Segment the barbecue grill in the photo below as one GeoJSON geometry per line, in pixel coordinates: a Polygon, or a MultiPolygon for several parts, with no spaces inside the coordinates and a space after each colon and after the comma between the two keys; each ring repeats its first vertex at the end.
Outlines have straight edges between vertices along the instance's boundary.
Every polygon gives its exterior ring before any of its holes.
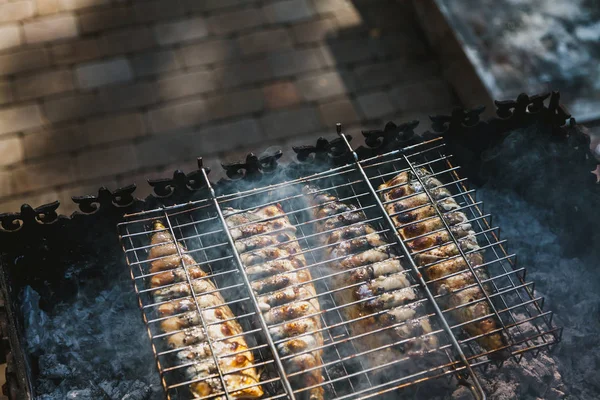
{"type": "MultiPolygon", "coordinates": [[[[210,279],[231,309],[255,358],[254,367],[260,370],[264,399],[301,398],[313,387],[296,383],[310,370],[290,371],[285,361],[291,357],[279,353],[276,346],[283,341],[272,336],[257,299],[225,219],[228,207],[244,211],[278,203],[294,227],[322,309],[316,314],[321,322],[323,360],[322,367],[326,398],[344,399],[395,396],[401,390],[419,397],[419,387],[429,384],[427,397],[441,396],[461,384],[478,399],[487,397],[480,378],[492,366],[499,369],[507,359],[518,364],[527,352],[535,356],[543,349],[551,348],[561,340],[562,330],[554,324],[552,311],[544,311],[544,297],[536,293],[523,265],[519,265],[473,187],[485,181],[486,154],[516,130],[543,126],[550,139],[563,141],[565,148],[576,150],[570,157],[582,169],[595,164],[573,119],[566,125],[569,115],[558,103],[558,93],[553,94],[547,107],[544,102],[550,95],[528,97],[522,94],[517,101],[497,102],[499,117],[485,122],[478,120],[482,110],[456,110],[449,116],[432,116],[432,130],[422,135],[414,135],[415,123],[389,124],[382,130],[364,132],[366,146],[354,149],[351,138],[338,124],[336,140],[319,139],[316,145],[294,147],[299,162],[283,167],[277,164],[282,152],[260,157],[250,154],[245,162],[223,165],[230,178],[213,184],[200,158],[198,171],[186,175],[178,171],[171,179],[151,181],[155,194],[143,201],[133,198],[134,185],[112,192],[102,188],[98,195],[73,198],[82,211],[68,218],[56,214],[57,203],[33,209],[25,204],[19,214],[2,214],[2,285],[7,320],[2,330],[10,347],[8,378],[10,399],[34,397],[36,377],[43,375],[43,367],[23,339],[33,323],[23,318],[22,289],[28,285],[39,291],[46,306],[75,295],[83,282],[125,270],[123,252],[149,341],[137,338],[153,355],[158,373],[153,371],[168,399],[186,399],[193,380],[184,378],[181,370],[192,365],[174,361],[174,354],[185,349],[168,347],[165,339],[179,331],[165,333],[158,328],[162,318],[148,282],[156,273],[149,272],[150,237],[158,231],[152,221],[161,220],[168,232],[209,276],[198,279],[210,279]],[[414,301],[421,303],[434,326],[429,335],[437,337],[438,347],[427,352],[411,353],[387,363],[372,363],[387,347],[403,347],[418,338],[413,336],[379,348],[358,351],[355,345],[363,336],[376,335],[403,323],[383,326],[361,335],[352,335],[341,310],[349,305],[337,303],[334,294],[340,290],[330,287],[330,279],[337,274],[315,255],[328,245],[317,245],[319,234],[301,190],[307,183],[356,206],[390,243],[422,297],[414,301]],[[441,181],[468,217],[484,255],[484,264],[467,267],[485,296],[475,302],[487,302],[492,313],[476,319],[495,318],[499,329],[485,334],[502,333],[507,340],[503,349],[485,350],[476,341],[481,338],[466,336],[462,328],[471,321],[458,323],[451,316],[453,309],[444,302],[445,295],[431,289],[437,280],[428,279],[424,271],[431,265],[419,266],[384,206],[378,186],[403,171],[418,175],[417,169],[424,169],[441,181]],[[87,268],[74,279],[68,274],[70,265],[91,260],[90,264],[111,264],[100,269],[87,268]],[[485,270],[489,278],[482,280],[477,270],[485,270]]],[[[223,379],[232,371],[224,372],[218,352],[210,351],[214,367],[211,377],[220,381],[223,391],[204,398],[232,398],[223,379]]],[[[188,292],[201,320],[198,328],[206,332],[212,323],[205,321],[193,289],[188,292]]],[[[186,264],[182,264],[190,289],[193,283],[186,264]]],[[[207,337],[211,350],[220,341],[207,337]]],[[[421,182],[425,194],[434,201],[429,189],[421,182]]],[[[460,249],[459,240],[451,234],[451,241],[460,249]]],[[[457,256],[466,260],[468,253],[462,250],[457,256]]],[[[444,220],[442,213],[436,208],[437,216],[444,220]]]]}

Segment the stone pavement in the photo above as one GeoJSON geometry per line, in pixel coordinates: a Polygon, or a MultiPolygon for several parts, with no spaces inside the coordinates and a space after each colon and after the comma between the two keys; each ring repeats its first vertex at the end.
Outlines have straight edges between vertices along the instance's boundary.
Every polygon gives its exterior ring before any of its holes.
{"type": "Polygon", "coordinates": [[[425,125],[427,113],[447,112],[458,102],[441,74],[435,54],[427,47],[409,0],[0,0],[0,211],[16,211],[24,201],[34,206],[60,199],[64,214],[73,211],[70,196],[96,193],[101,184],[113,188],[137,181],[139,196],[149,193],[146,178],[170,176],[177,167],[190,172],[197,156],[204,156],[210,165],[226,159],[239,158],[252,149],[259,152],[268,147],[312,142],[320,135],[333,134],[335,122],[342,122],[356,137],[360,128],[380,126],[386,121],[421,120],[425,125]]]}

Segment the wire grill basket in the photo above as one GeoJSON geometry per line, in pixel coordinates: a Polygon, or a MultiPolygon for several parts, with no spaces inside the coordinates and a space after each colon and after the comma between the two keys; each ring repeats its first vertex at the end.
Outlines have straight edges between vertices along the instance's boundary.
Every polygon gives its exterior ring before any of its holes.
{"type": "MultiPolygon", "coordinates": [[[[527,280],[525,268],[517,265],[515,255],[508,252],[506,242],[465,179],[458,175],[459,168],[451,163],[452,155],[445,155],[443,139],[437,139],[367,159],[356,157],[353,163],[300,178],[262,187],[216,196],[204,171],[203,178],[207,186],[206,198],[195,202],[128,215],[117,227],[150,338],[167,398],[188,398],[190,384],[208,377],[219,382],[222,390],[209,393],[204,398],[236,398],[235,391],[226,385],[227,375],[241,372],[222,369],[223,360],[231,358],[231,354],[223,355],[217,349],[224,338],[205,336],[210,350],[209,373],[190,380],[182,372],[196,361],[185,363],[177,355],[191,346],[169,348],[169,337],[193,328],[208,333],[213,323],[202,318],[204,310],[191,288],[195,279],[189,275],[190,265],[181,264],[188,290],[179,297],[192,300],[200,317],[197,326],[166,332],[161,327],[162,318],[157,309],[173,299],[157,302],[152,293],[162,288],[152,287],[149,254],[151,238],[156,232],[152,221],[162,220],[165,230],[183,246],[178,255],[189,254],[208,275],[201,278],[210,280],[232,311],[254,356],[254,367],[260,372],[263,398],[306,398],[315,387],[322,387],[327,399],[354,399],[381,396],[444,376],[450,379],[438,380],[431,390],[446,391],[455,380],[469,387],[477,398],[486,398],[474,368],[500,362],[496,353],[501,351],[518,362],[524,353],[551,346],[560,340],[561,330],[553,325],[551,312],[543,312],[543,298],[535,295],[533,282],[527,280]],[[432,320],[432,331],[425,334],[436,338],[437,347],[417,354],[407,352],[390,361],[379,362],[379,356],[392,348],[401,349],[420,337],[409,337],[374,349],[357,345],[407,322],[398,322],[357,335],[353,333],[344,310],[354,304],[340,303],[336,293],[361,285],[353,282],[342,288],[332,285],[332,280],[353,271],[335,271],[328,267],[335,259],[324,260],[319,257],[328,245],[319,239],[332,232],[315,229],[320,220],[312,216],[313,206],[308,204],[302,190],[307,185],[336,196],[340,202],[351,204],[364,215],[363,224],[367,223],[388,241],[386,245],[403,266],[408,279],[417,296],[412,303],[421,310],[417,318],[432,320]],[[460,306],[448,307],[441,294],[432,289],[437,281],[427,278],[425,271],[430,265],[419,265],[398,231],[380,196],[383,190],[378,187],[400,173],[406,172],[418,177],[422,169],[438,179],[451,194],[475,232],[485,263],[465,269],[475,277],[471,286],[479,287],[485,295],[476,302],[486,302],[491,314],[477,317],[497,320],[497,331],[484,334],[501,333],[507,340],[503,349],[485,350],[477,343],[480,338],[466,335],[463,327],[472,321],[455,321],[450,314],[460,306]],[[246,225],[258,226],[283,218],[294,227],[294,236],[287,240],[297,244],[306,262],[299,268],[310,272],[310,281],[291,285],[298,287],[313,285],[319,307],[303,317],[316,318],[319,322],[314,331],[303,333],[322,335],[323,343],[304,352],[322,352],[321,365],[300,370],[290,369],[291,355],[280,352],[287,339],[275,338],[271,332],[282,322],[269,322],[261,303],[261,297],[253,288],[253,279],[226,221],[230,216],[274,205],[280,208],[284,214],[254,220],[246,225]],[[314,370],[320,370],[324,380],[315,384],[306,377],[314,370]],[[486,275],[476,273],[477,269],[486,270],[486,275]]],[[[435,203],[429,189],[423,184],[423,192],[435,203]]],[[[450,242],[459,245],[459,239],[450,234],[450,242]]],[[[436,207],[437,217],[444,221],[443,212],[436,207]]],[[[456,256],[466,260],[467,254],[461,250],[456,256]]],[[[340,132],[345,144],[353,151],[344,135],[340,132]]],[[[363,315],[357,319],[367,319],[373,315],[363,315]]],[[[451,230],[447,224],[440,229],[451,230]]]]}

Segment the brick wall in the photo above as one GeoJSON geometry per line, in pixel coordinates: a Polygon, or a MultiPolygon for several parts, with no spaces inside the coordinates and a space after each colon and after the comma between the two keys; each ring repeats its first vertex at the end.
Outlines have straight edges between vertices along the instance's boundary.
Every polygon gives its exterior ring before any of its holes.
{"type": "Polygon", "coordinates": [[[350,131],[373,125],[380,126],[385,120],[423,118],[426,113],[450,109],[457,102],[440,73],[439,65],[425,42],[408,1],[313,0],[0,0],[0,211],[17,210],[23,201],[35,206],[58,199],[63,203],[63,213],[73,211],[69,196],[94,193],[101,184],[113,188],[136,181],[141,186],[140,195],[148,193],[145,178],[170,175],[175,168],[193,169],[196,156],[203,156],[215,166],[227,153],[228,158],[240,156],[251,148],[261,150],[269,146],[311,141],[322,134],[332,132],[336,121],[344,122],[350,131]]]}

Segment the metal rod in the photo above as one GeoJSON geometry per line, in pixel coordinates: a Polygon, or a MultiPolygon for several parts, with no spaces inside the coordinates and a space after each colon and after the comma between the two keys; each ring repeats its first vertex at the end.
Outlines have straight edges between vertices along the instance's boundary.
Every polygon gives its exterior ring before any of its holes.
{"type": "Polygon", "coordinates": [[[469,270],[478,284],[480,289],[487,300],[489,305],[496,316],[499,322],[505,330],[508,340],[512,342],[512,338],[500,316],[497,311],[495,306],[491,300],[481,281],[480,277],[476,273],[461,245],[445,219],[443,214],[439,209],[435,199],[421,177],[419,175],[417,171],[412,165],[409,160],[405,158],[406,163],[410,166],[412,172],[423,189],[423,193],[425,193],[431,203],[433,208],[445,227],[450,238],[451,238],[469,270]]]}
{"type": "MultiPolygon", "coordinates": [[[[385,191],[389,191],[389,190],[408,185],[408,183],[400,183],[395,185],[389,186],[383,189],[377,189],[376,192],[379,193],[385,191]]],[[[452,184],[456,183],[467,180],[463,178],[447,183],[435,187],[437,188],[451,185],[452,184]]],[[[430,175],[435,176],[440,175],[451,171],[451,169],[445,170],[433,173],[430,175]]],[[[402,172],[407,172],[411,169],[396,171],[385,175],[397,175],[402,172]]],[[[415,194],[405,196],[407,198],[417,196],[423,193],[413,193],[415,194]]],[[[372,177],[369,179],[374,179],[382,177],[382,175],[376,177],[372,177]]],[[[458,169],[458,167],[453,167],[453,169],[458,169]]]]}
{"type": "MultiPolygon", "coordinates": [[[[235,228],[237,229],[252,225],[263,223],[283,218],[280,214],[275,216],[272,216],[257,220],[255,220],[242,224],[236,226],[235,228]]],[[[354,210],[351,212],[359,212],[369,208],[375,207],[372,205],[370,206],[366,206],[359,209],[354,210]]],[[[306,223],[311,223],[316,222],[330,218],[331,216],[321,218],[312,220],[306,223]]],[[[293,211],[285,215],[293,214],[296,212],[304,211],[306,210],[299,210],[297,211],[293,211]]],[[[306,207],[307,210],[315,207],[306,207]]],[[[285,231],[285,228],[281,229],[285,231]]],[[[301,225],[305,225],[305,223],[301,225]]],[[[290,224],[291,226],[291,221],[290,224]]]]}
{"type": "MultiPolygon", "coordinates": [[[[445,229],[444,228],[441,228],[415,236],[410,237],[405,241],[410,242],[411,242],[417,239],[445,231],[445,229]]],[[[477,221],[477,220],[486,218],[486,216],[484,215],[479,217],[475,217],[464,222],[465,224],[477,221]]],[[[489,232],[495,230],[499,230],[499,228],[498,227],[494,227],[489,229],[485,232],[489,232]]],[[[477,236],[483,232],[476,232],[477,236]]],[[[471,206],[466,206],[464,208],[468,208],[471,206]]],[[[389,215],[392,216],[392,214],[389,215]]]]}
{"type": "MultiPolygon", "coordinates": [[[[354,163],[320,172],[306,177],[245,191],[216,196],[210,185],[205,170],[203,176],[212,192],[209,199],[132,214],[136,221],[120,223],[118,227],[124,227],[127,232],[119,236],[123,243],[123,247],[130,269],[148,332],[151,339],[154,352],[163,385],[170,398],[169,389],[188,385],[201,379],[167,385],[164,374],[179,370],[193,364],[193,362],[175,366],[164,367],[160,363],[170,361],[166,356],[191,348],[193,345],[158,352],[155,347],[155,341],[170,336],[201,327],[190,327],[164,333],[153,335],[149,325],[187,313],[184,312],[157,318],[152,313],[153,309],[172,300],[168,300],[144,305],[141,296],[158,289],[163,289],[183,283],[178,282],[157,288],[138,290],[138,282],[165,272],[143,273],[141,265],[163,258],[137,260],[138,251],[145,252],[158,245],[146,245],[135,247],[132,239],[161,231],[169,231],[175,240],[174,230],[178,229],[183,243],[189,245],[192,250],[185,249],[185,253],[203,253],[205,261],[193,264],[185,264],[189,268],[195,265],[205,265],[211,269],[210,277],[235,276],[241,272],[244,282],[231,286],[231,282],[215,291],[220,292],[224,290],[242,287],[247,288],[251,294],[237,300],[232,300],[222,305],[203,308],[203,311],[229,304],[239,304],[243,306],[247,300],[253,304],[225,321],[245,319],[258,322],[261,327],[246,330],[234,336],[213,340],[212,343],[252,334],[264,334],[267,342],[260,340],[258,345],[253,345],[248,349],[218,357],[225,360],[243,352],[256,350],[261,356],[253,366],[267,366],[271,363],[282,378],[271,379],[254,384],[253,386],[271,382],[282,382],[284,394],[279,394],[269,398],[291,397],[286,393],[303,393],[313,387],[329,385],[333,393],[328,394],[332,398],[367,398],[415,384],[443,375],[458,374],[458,379],[462,378],[461,371],[469,372],[475,383],[472,387],[477,394],[477,377],[471,369],[477,366],[489,364],[490,360],[479,361],[494,352],[510,347],[512,355],[521,357],[524,352],[550,346],[559,340],[561,330],[557,328],[552,329],[552,312],[541,312],[540,303],[544,298],[533,296],[532,283],[525,283],[524,268],[517,268],[511,259],[515,255],[509,255],[504,248],[504,240],[500,240],[496,232],[499,228],[491,228],[491,218],[488,222],[489,214],[484,215],[481,208],[482,202],[476,202],[471,195],[475,190],[468,190],[465,185],[466,179],[461,179],[456,172],[458,168],[451,165],[449,158],[440,152],[436,154],[431,151],[442,149],[445,145],[441,139],[430,141],[435,147],[424,149],[422,144],[411,146],[413,153],[409,154],[406,148],[360,161],[344,137],[345,144],[352,151],[355,158],[354,163]],[[474,282],[451,293],[433,295],[428,289],[428,285],[455,275],[463,274],[469,270],[458,271],[453,274],[429,281],[417,272],[418,283],[397,290],[403,290],[423,286],[432,298],[428,296],[403,305],[421,303],[420,307],[424,306],[433,299],[432,306],[435,312],[428,312],[418,318],[430,318],[437,315],[441,321],[451,311],[457,310],[468,305],[461,305],[442,310],[436,302],[442,300],[444,296],[484,284],[493,286],[494,293],[473,302],[489,302],[489,299],[499,299],[496,314],[490,313],[472,320],[453,325],[448,324],[450,331],[449,339],[453,338],[452,331],[470,323],[494,315],[507,319],[507,323],[491,332],[446,344],[442,346],[451,363],[379,384],[372,383],[369,377],[369,373],[386,366],[376,366],[366,369],[362,359],[385,348],[408,342],[420,337],[404,338],[397,342],[389,343],[382,347],[363,349],[359,352],[354,346],[355,341],[370,335],[380,334],[385,331],[399,327],[407,322],[402,322],[357,335],[350,334],[348,327],[351,323],[388,312],[384,310],[349,320],[343,317],[340,311],[344,308],[374,299],[377,295],[348,303],[338,303],[332,294],[359,286],[362,282],[348,285],[341,288],[329,288],[326,280],[367,266],[363,265],[346,270],[330,273],[325,270],[325,265],[342,259],[348,255],[318,262],[313,252],[333,246],[323,243],[314,247],[307,239],[317,239],[337,229],[337,227],[325,232],[311,233],[310,225],[335,216],[331,215],[317,219],[299,219],[304,213],[322,205],[338,201],[349,201],[359,206],[349,212],[361,212],[368,209],[381,211],[381,207],[408,198],[426,194],[421,192],[408,195],[401,198],[383,202],[378,196],[373,194],[374,185],[373,180],[378,179],[384,181],[386,176],[411,171],[419,167],[424,167],[434,176],[444,174],[451,174],[452,182],[440,184],[434,188],[450,187],[458,189],[459,193],[451,195],[461,207],[457,210],[464,210],[468,217],[466,222],[474,224],[475,235],[479,237],[483,236],[488,245],[471,252],[462,251],[466,255],[486,249],[495,254],[495,258],[479,265],[471,267],[474,272],[493,264],[498,264],[497,268],[504,269],[504,274],[490,274],[490,278],[474,282]],[[242,261],[244,255],[258,250],[250,247],[245,252],[238,252],[230,232],[225,220],[222,207],[224,202],[240,202],[243,208],[238,208],[227,216],[233,215],[280,203],[286,210],[285,217],[290,217],[290,225],[297,229],[298,238],[278,243],[273,246],[278,246],[303,241],[301,253],[307,257],[308,264],[297,270],[311,270],[315,275],[308,281],[287,286],[286,289],[300,287],[310,284],[320,284],[316,294],[302,299],[307,300],[318,298],[322,301],[331,302],[332,306],[324,307],[321,311],[311,313],[286,322],[293,322],[305,318],[319,318],[322,322],[319,328],[304,332],[299,337],[320,333],[324,334],[324,343],[311,350],[304,350],[294,355],[280,356],[276,349],[278,345],[290,339],[274,340],[265,325],[263,313],[252,311],[257,307],[254,301],[278,292],[278,289],[257,295],[252,291],[249,277],[254,275],[247,273],[242,261]],[[297,189],[289,186],[300,183],[312,182],[326,179],[326,184],[320,185],[317,191],[324,193],[332,190],[351,191],[354,195],[339,196],[334,200],[314,206],[303,207],[297,202],[304,194],[289,191],[297,189]],[[291,374],[286,374],[283,366],[287,360],[293,357],[309,353],[316,350],[326,350],[322,365],[295,372],[291,374]],[[472,344],[482,337],[508,330],[513,329],[516,335],[519,331],[518,341],[513,340],[511,344],[493,351],[481,351],[472,344]],[[283,378],[289,381],[290,377],[307,373],[318,368],[323,368],[325,381],[317,385],[292,389],[290,384],[287,388],[283,378]],[[171,228],[130,233],[128,228],[128,224],[154,220],[158,217],[146,217],[154,213],[166,214],[171,228]],[[233,248],[238,257],[231,255],[214,259],[207,255],[207,250],[215,250],[222,247],[233,248]],[[463,348],[471,350],[474,355],[455,358],[450,355],[450,349],[457,349],[457,344],[459,351],[463,348]],[[236,266],[225,268],[217,267],[219,272],[212,273],[212,264],[218,261],[225,266],[224,260],[233,259],[236,266]],[[379,168],[369,170],[373,176],[367,176],[366,169],[385,165],[392,166],[395,171],[390,173],[382,173],[379,168]],[[412,160],[417,156],[422,156],[406,168],[397,169],[394,162],[407,162],[407,158],[412,160]],[[210,217],[195,220],[191,212],[199,209],[210,217]],[[216,222],[224,227],[218,230],[213,224],[209,229],[197,228],[199,223],[207,224],[216,222]],[[520,327],[529,321],[536,331],[523,333],[520,327]],[[225,231],[228,240],[213,241],[211,237],[225,231]],[[351,360],[357,363],[352,369],[346,369],[346,362],[351,360]],[[344,176],[344,183],[333,184],[331,180],[344,176]],[[273,356],[272,360],[270,355],[262,356],[263,351],[268,347],[273,356]],[[449,367],[453,369],[432,375],[437,370],[449,367]],[[285,189],[280,196],[272,196],[278,189],[285,189]],[[191,227],[196,233],[188,232],[184,233],[182,229],[191,227]],[[334,365],[340,365],[331,370],[337,371],[335,375],[328,370],[334,365]],[[352,174],[359,172],[363,175],[357,179],[352,174]],[[436,169],[444,163],[448,166],[442,170],[436,169]],[[364,192],[363,182],[367,183],[369,190],[364,192]],[[365,161],[376,161],[370,165],[365,165],[365,161]],[[344,386],[340,397],[337,391],[344,386]],[[372,205],[371,199],[380,204],[372,205]],[[213,208],[217,208],[217,214],[213,214],[213,208]],[[207,245],[203,244],[203,238],[206,238],[207,245]],[[130,263],[129,256],[135,257],[130,263]],[[522,310],[527,314],[523,315],[518,310],[522,310]],[[512,275],[517,275],[516,283],[512,275]],[[355,387],[358,378],[361,382],[355,387]],[[362,166],[362,172],[356,165],[362,166]],[[286,204],[290,205],[290,209],[286,208],[286,204]],[[307,227],[307,233],[302,232],[307,227]],[[498,252],[495,247],[501,247],[498,252]],[[138,269],[140,274],[135,276],[138,269]],[[199,247],[195,242],[199,240],[199,247]],[[257,196],[255,201],[252,196],[257,196]],[[548,327],[544,327],[544,322],[548,327]],[[191,222],[186,221],[190,218],[191,222]]],[[[392,221],[390,228],[386,216],[390,219],[397,215],[438,204],[439,200],[391,214],[385,213],[385,206],[381,217],[373,218],[352,224],[374,223],[375,231],[380,234],[392,234],[398,243],[398,237],[407,249],[410,241],[449,230],[445,227],[404,240],[398,233],[392,221]],[[377,221],[386,219],[382,224],[377,221]]],[[[455,242],[451,240],[410,254],[408,258],[410,263],[412,258],[416,254],[435,249],[455,242]]],[[[441,260],[418,268],[416,261],[412,267],[405,269],[402,273],[415,274],[414,269],[423,270],[429,266],[446,260],[441,260]]],[[[282,214],[274,217],[269,217],[237,226],[236,228],[283,218],[282,214]]],[[[441,335],[448,332],[445,326],[426,335],[441,335]]],[[[408,223],[404,226],[439,217],[435,216],[408,223]]],[[[407,258],[401,254],[391,257],[400,260],[407,258]]],[[[189,295],[178,299],[192,299],[193,288],[189,295]]],[[[291,228],[290,227],[267,232],[271,234],[291,228]]],[[[223,392],[204,397],[206,398],[222,396],[223,392]]],[[[463,257],[458,251],[457,254],[447,260],[463,257]]],[[[283,322],[267,326],[273,328],[283,324],[283,322]]],[[[409,185],[409,183],[394,185],[397,187],[409,185]]],[[[217,321],[207,325],[214,325],[222,323],[217,321]]],[[[389,242],[386,247],[398,244],[389,242]]],[[[275,260],[281,260],[288,257],[279,257],[275,260]]],[[[393,186],[384,190],[393,190],[393,186]]],[[[275,275],[281,275],[289,272],[283,272],[275,275]]],[[[376,193],[384,191],[376,189],[376,193]]],[[[273,308],[281,307],[276,304],[273,308]]],[[[192,281],[204,279],[198,278],[192,281]]],[[[240,370],[253,367],[245,367],[240,370]]]]}
{"type": "MultiPolygon", "coordinates": [[[[239,208],[232,212],[228,213],[228,217],[235,215],[262,208],[270,205],[274,205],[279,203],[288,201],[294,199],[302,198],[303,194],[299,193],[299,194],[294,195],[268,202],[253,206],[245,209],[239,208]]],[[[335,189],[346,186],[350,186],[360,181],[355,181],[333,186],[325,189],[320,189],[317,191],[325,191],[335,189]]],[[[285,215],[292,215],[309,209],[314,208],[314,206],[310,206],[302,209],[296,209],[292,211],[288,211],[285,215]]],[[[351,196],[345,200],[362,196],[366,196],[370,193],[362,193],[362,194],[351,196]]],[[[253,221],[247,224],[241,225],[235,227],[240,227],[245,225],[254,224],[259,222],[263,222],[267,219],[260,221],[253,221]]],[[[277,218],[281,218],[281,216],[269,218],[272,219],[277,218]]],[[[256,193],[252,193],[252,195],[256,195],[256,193]]],[[[237,200],[236,198],[231,200],[237,200]]]]}
{"type": "Polygon", "coordinates": [[[359,157],[350,144],[345,135],[342,131],[341,124],[337,124],[337,133],[342,139],[353,156],[354,162],[356,168],[362,176],[369,190],[373,194],[373,199],[379,207],[384,219],[392,231],[395,238],[407,259],[415,275],[425,292],[451,341],[460,358],[472,379],[477,390],[481,394],[481,399],[485,399],[486,396],[477,377],[469,364],[465,355],[436,301],[432,293],[429,289],[415,262],[410,255],[410,252],[402,239],[399,235],[397,231],[394,223],[387,213],[379,197],[377,192],[371,183],[359,160],[359,157]]]}
{"type": "Polygon", "coordinates": [[[211,353],[213,359],[226,397],[230,400],[230,395],[228,391],[225,379],[220,367],[218,358],[215,353],[212,341],[210,337],[207,324],[202,314],[202,310],[200,306],[186,265],[183,259],[183,254],[181,253],[181,249],[177,242],[176,236],[173,230],[168,213],[164,211],[165,218],[175,247],[182,267],[185,273],[187,282],[188,282],[190,288],[190,292],[192,296],[205,333],[206,340],[209,346],[211,353]]]}
{"type": "MultiPolygon", "coordinates": [[[[149,259],[145,260],[136,261],[135,263],[132,263],[132,265],[143,264],[151,263],[155,261],[160,261],[158,260],[166,259],[173,256],[174,255],[169,255],[165,256],[162,256],[149,259]]],[[[224,243],[223,244],[219,244],[211,246],[211,248],[222,247],[220,246],[225,246],[228,244],[224,243]]],[[[202,249],[197,249],[195,250],[186,252],[189,254],[192,254],[199,251],[202,251],[202,249]]],[[[198,264],[205,264],[208,262],[204,262],[202,263],[195,263],[198,264]]],[[[163,272],[165,271],[160,271],[163,272]]]]}
{"type": "MultiPolygon", "coordinates": [[[[462,187],[463,191],[463,198],[468,201],[475,202],[475,201],[471,194],[466,192],[466,188],[464,184],[461,183],[459,189],[462,187]]],[[[538,313],[542,313],[543,311],[541,306],[536,302],[534,302],[534,307],[538,313]]],[[[508,258],[508,263],[513,270],[517,267],[514,262],[508,258]]],[[[508,254],[504,246],[500,245],[500,249],[504,256],[508,254]]],[[[534,298],[535,294],[526,289],[527,294],[530,299],[534,298]]],[[[481,216],[483,213],[482,209],[478,206],[474,208],[481,216]]],[[[489,228],[490,224],[485,218],[481,221],[489,228]]],[[[498,236],[494,233],[490,233],[494,240],[498,241],[498,236]]],[[[552,327],[550,321],[544,321],[550,330],[552,327]]],[[[517,279],[522,283],[524,283],[524,276],[522,277],[517,276],[517,279]]],[[[499,256],[495,249],[492,249],[497,259],[499,256]]],[[[526,308],[527,315],[531,316],[530,309],[526,308]]],[[[535,324],[535,328],[539,333],[541,328],[536,325],[535,324]]],[[[514,287],[515,284],[510,276],[509,280],[514,287]]],[[[479,228],[483,229],[481,222],[478,221],[479,228]]],[[[503,263],[500,264],[506,273],[506,269],[503,263]]],[[[521,294],[517,293],[520,300],[523,301],[521,294]]],[[[486,239],[489,243],[491,242],[486,234],[486,239]]],[[[515,320],[514,316],[511,313],[511,319],[515,320]]],[[[506,305],[506,301],[502,298],[504,304],[506,305]]],[[[457,177],[459,176],[455,173],[452,173],[457,177]]],[[[447,161],[448,166],[452,165],[447,161]]]]}
{"type": "Polygon", "coordinates": [[[198,159],[198,163],[203,178],[220,221],[224,229],[225,234],[230,245],[230,249],[235,259],[243,280],[249,290],[250,297],[260,324],[263,331],[279,373],[283,387],[290,399],[295,400],[294,392],[289,381],[275,345],[269,333],[268,326],[262,314],[256,297],[251,288],[251,283],[244,269],[244,267],[228,227],[214,190],[209,180],[205,169],[202,164],[202,159],[198,159]]]}
{"type": "MultiPolygon", "coordinates": [[[[143,303],[138,289],[136,280],[134,278],[134,270],[132,265],[130,264],[129,257],[126,256],[126,262],[129,267],[132,280],[134,284],[134,288],[142,316],[143,321],[144,321],[148,336],[151,338],[152,336],[146,313],[143,307],[143,303]]],[[[168,386],[165,378],[162,365],[159,359],[159,355],[155,345],[151,340],[151,347],[159,373],[160,378],[167,400],[172,399],[167,389],[168,386]]],[[[131,238],[132,237],[128,237],[130,243],[132,247],[135,247],[131,238]]],[[[137,250],[134,254],[136,260],[138,260],[137,250]]],[[[125,225],[126,232],[129,233],[128,227],[129,226],[125,225]]],[[[125,240],[122,245],[125,251],[125,240]]]]}
{"type": "Polygon", "coordinates": [[[348,168],[348,164],[340,167],[334,168],[297,179],[292,180],[266,186],[260,188],[256,188],[232,194],[216,196],[220,202],[226,202],[264,193],[302,182],[304,183],[313,181],[318,179],[322,179],[334,176],[338,176],[352,171],[351,170],[343,171],[344,168],[348,168]]]}
{"type": "MultiPolygon", "coordinates": [[[[213,231],[205,232],[201,234],[197,235],[189,236],[185,238],[186,240],[191,239],[198,238],[204,236],[213,235],[222,232],[222,230],[215,230],[217,231],[213,231]]],[[[151,245],[142,246],[135,248],[125,250],[126,253],[129,252],[148,249],[162,245],[160,244],[154,244],[156,245],[149,244],[151,245]]],[[[174,228],[180,228],[184,226],[182,225],[187,225],[189,224],[185,224],[181,225],[174,225],[174,228]]],[[[156,230],[155,232],[167,231],[169,229],[165,229],[163,230],[156,230]]],[[[145,232],[148,234],[151,232],[145,232]]],[[[204,221],[198,221],[201,222],[206,222],[204,221]]]]}
{"type": "MultiPolygon", "coordinates": [[[[372,160],[383,158],[387,156],[402,154],[409,148],[407,147],[402,150],[403,151],[397,150],[382,155],[364,159],[363,158],[362,162],[368,162],[372,160]]],[[[413,157],[438,149],[444,148],[446,145],[445,143],[441,143],[441,144],[424,150],[419,152],[411,153],[408,157],[413,157]]],[[[367,169],[370,168],[389,163],[390,162],[399,161],[404,159],[400,157],[393,159],[384,161],[376,163],[371,163],[363,168],[367,169]]],[[[443,138],[439,138],[440,141],[443,138]]]]}
{"type": "MultiPolygon", "coordinates": [[[[451,155],[444,155],[437,159],[432,160],[421,164],[417,164],[416,168],[417,167],[421,167],[428,166],[433,163],[443,161],[448,159],[449,158],[454,157],[451,155]]],[[[372,177],[372,179],[383,178],[384,176],[388,176],[403,172],[407,172],[411,169],[403,169],[405,170],[395,171],[391,172],[372,177]]],[[[446,173],[451,171],[461,169],[459,168],[461,167],[457,166],[451,169],[440,171],[436,173],[438,175],[446,173]]],[[[404,158],[399,158],[402,159],[404,158]]]]}

